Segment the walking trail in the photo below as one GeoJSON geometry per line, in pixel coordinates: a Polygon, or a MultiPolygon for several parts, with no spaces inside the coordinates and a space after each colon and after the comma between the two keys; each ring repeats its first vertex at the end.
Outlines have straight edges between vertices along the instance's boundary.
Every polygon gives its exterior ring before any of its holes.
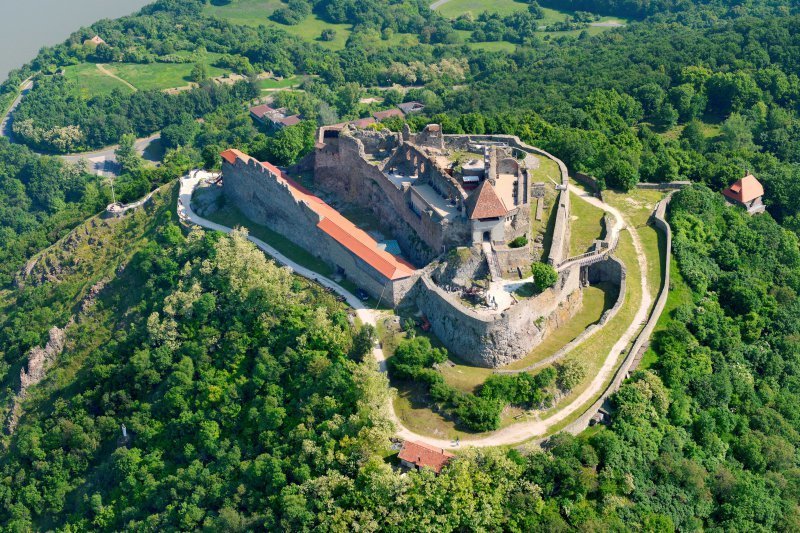
{"type": "Polygon", "coordinates": [[[137,88],[127,81],[118,76],[106,68],[106,66],[98,63],[96,66],[99,71],[108,76],[119,81],[124,84],[130,88],[135,92],[137,91],[137,88]]]}
{"type": "MultiPolygon", "coordinates": [[[[547,434],[550,429],[593,401],[604,389],[612,379],[620,354],[633,339],[647,318],[653,299],[648,287],[647,272],[647,261],[641,241],[635,228],[628,224],[627,229],[631,236],[642,274],[641,281],[642,299],[633,320],[608,353],[601,368],[586,390],[571,402],[552,415],[544,419],[517,423],[498,430],[486,436],[471,439],[465,438],[458,442],[421,435],[410,430],[398,419],[390,399],[386,412],[397,428],[396,435],[407,440],[412,440],[445,449],[456,449],[462,446],[488,447],[514,444],[547,434]]],[[[291,268],[295,273],[317,282],[341,295],[354,310],[359,319],[366,324],[376,325],[381,313],[365,306],[360,299],[335,282],[294,262],[260,239],[248,235],[248,239],[278,262],[291,268]]],[[[203,171],[194,171],[181,179],[177,210],[179,218],[209,229],[229,233],[233,229],[205,219],[193,212],[190,205],[192,193],[198,184],[213,175],[203,171]]],[[[618,210],[577,188],[570,187],[582,199],[612,214],[617,219],[612,231],[612,237],[618,238],[619,234],[626,226],[622,215],[618,210]]],[[[385,356],[381,348],[374,348],[373,353],[382,372],[387,371],[385,356]]]]}

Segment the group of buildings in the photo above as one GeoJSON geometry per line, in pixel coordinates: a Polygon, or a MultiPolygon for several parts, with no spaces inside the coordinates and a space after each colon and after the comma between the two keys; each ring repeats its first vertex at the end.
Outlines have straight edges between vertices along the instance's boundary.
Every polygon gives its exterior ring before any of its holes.
{"type": "MultiPolygon", "coordinates": [[[[268,128],[273,131],[289,126],[295,125],[302,120],[302,116],[298,114],[290,114],[286,108],[274,108],[266,104],[261,104],[250,108],[250,113],[251,117],[268,128]]],[[[424,110],[425,106],[419,102],[414,101],[399,104],[396,108],[383,111],[374,112],[371,116],[335,125],[342,126],[346,124],[350,124],[360,128],[364,128],[372,124],[394,117],[403,118],[409,114],[418,113],[424,110]]]]}

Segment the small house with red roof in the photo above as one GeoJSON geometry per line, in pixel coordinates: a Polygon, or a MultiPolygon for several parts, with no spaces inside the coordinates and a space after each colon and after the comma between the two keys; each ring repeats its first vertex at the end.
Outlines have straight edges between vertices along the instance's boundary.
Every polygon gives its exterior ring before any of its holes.
{"type": "Polygon", "coordinates": [[[472,225],[473,244],[488,242],[503,243],[505,239],[505,221],[509,211],[502,200],[498,195],[489,179],[481,182],[467,199],[466,203],[467,215],[472,225]]]}
{"type": "Polygon", "coordinates": [[[287,110],[283,108],[276,109],[266,104],[262,104],[250,108],[249,112],[252,118],[271,129],[275,130],[298,124],[302,119],[301,115],[286,115],[287,110]]]}
{"type": "Polygon", "coordinates": [[[737,205],[743,206],[750,215],[765,212],[765,207],[762,200],[764,193],[763,185],[751,174],[748,175],[737,181],[729,187],[723,190],[723,194],[728,202],[737,205]]]}
{"type": "Polygon", "coordinates": [[[397,108],[393,108],[388,110],[375,112],[373,113],[373,117],[379,122],[393,117],[404,118],[404,112],[397,108]]]}
{"type": "Polygon", "coordinates": [[[441,448],[434,447],[426,444],[407,440],[403,444],[398,456],[403,467],[410,470],[413,469],[420,470],[424,468],[428,468],[439,474],[444,466],[456,456],[448,452],[441,448]]]}

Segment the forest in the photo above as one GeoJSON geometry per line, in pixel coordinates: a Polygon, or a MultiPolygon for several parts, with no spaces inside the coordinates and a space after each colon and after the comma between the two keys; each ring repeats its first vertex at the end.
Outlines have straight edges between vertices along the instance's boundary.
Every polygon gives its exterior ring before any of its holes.
{"type": "MultiPolygon", "coordinates": [[[[732,6],[728,1],[542,1],[542,6],[636,19],[627,26],[593,36],[584,31],[545,40],[533,27],[538,16],[535,2],[515,16],[477,15],[472,21],[447,20],[417,1],[287,1],[300,15],[353,25],[344,49],[333,51],[270,26],[241,26],[203,13],[200,0],[161,0],[130,17],[96,23],[41,53],[0,88],[7,98],[28,75],[38,82],[19,110],[18,134],[27,147],[0,139],[0,372],[4,431],[0,440],[0,530],[138,530],[591,531],[799,531],[800,465],[800,300],[800,21],[796,5],[760,0],[732,6]],[[292,164],[313,148],[315,126],[366,115],[382,106],[360,102],[365,95],[381,95],[385,108],[410,99],[425,102],[425,113],[406,118],[413,130],[435,120],[449,133],[509,133],[558,155],[571,169],[596,176],[601,186],[626,191],[640,182],[694,181],[670,203],[674,259],[670,309],[652,342],[653,364],[634,374],[612,398],[611,424],[576,436],[556,434],[543,446],[461,451],[441,475],[397,472],[386,405],[387,381],[367,354],[371,336],[329,292],[276,266],[243,237],[182,230],[175,214],[175,178],[196,167],[216,168],[219,150],[232,146],[280,164],[292,164]],[[57,72],[80,62],[169,60],[201,47],[239,69],[304,75],[303,92],[281,92],[278,102],[307,118],[297,126],[269,134],[249,120],[246,103],[254,97],[253,80],[226,87],[206,82],[180,94],[144,91],[87,97],[57,72]],[[125,202],[159,188],[154,207],[119,226],[92,218],[110,201],[109,183],[41,152],[85,150],[161,130],[168,149],[163,166],[153,169],[131,157],[115,186],[125,202]],[[13,434],[4,424],[26,352],[44,343],[51,326],[66,328],[68,341],[52,376],[30,393],[13,434]],[[754,217],[726,206],[718,191],[749,171],[764,184],[768,213],[754,217]],[[496,51],[453,40],[454,34],[489,30],[515,45],[512,51],[496,51]],[[417,34],[419,45],[373,46],[393,32],[417,34]],[[100,32],[110,47],[89,52],[79,43],[100,32]],[[24,266],[39,253],[45,258],[24,275],[24,266]],[[106,243],[88,253],[88,240],[106,243]]],[[[568,388],[569,368],[549,368],[533,378],[495,378],[472,396],[446,389],[433,367],[444,355],[418,337],[400,347],[391,370],[425,382],[447,408],[475,429],[491,429],[502,405],[545,405],[555,387],[568,388]]],[[[402,120],[392,119],[377,127],[401,128],[402,120]]]]}

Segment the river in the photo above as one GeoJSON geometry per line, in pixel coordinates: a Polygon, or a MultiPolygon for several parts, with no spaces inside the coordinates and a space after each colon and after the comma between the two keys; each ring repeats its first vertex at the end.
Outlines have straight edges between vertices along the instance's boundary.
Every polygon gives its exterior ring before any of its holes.
{"type": "Polygon", "coordinates": [[[0,82],[5,80],[10,70],[21,66],[35,57],[41,47],[61,43],[73,32],[83,26],[87,26],[103,18],[114,18],[133,13],[154,0],[3,0],[0,21],[0,82]]]}

